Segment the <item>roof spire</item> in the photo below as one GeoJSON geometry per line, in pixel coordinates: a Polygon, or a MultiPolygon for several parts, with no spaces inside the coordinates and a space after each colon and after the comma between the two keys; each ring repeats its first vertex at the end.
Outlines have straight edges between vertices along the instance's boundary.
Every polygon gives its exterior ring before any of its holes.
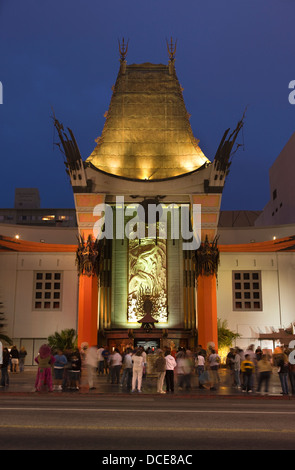
{"type": "Polygon", "coordinates": [[[169,45],[167,38],[166,40],[168,53],[170,58],[170,61],[173,62],[175,61],[175,57],[177,44],[177,39],[173,45],[173,39],[171,36],[170,43],[169,45]]]}
{"type": "Polygon", "coordinates": [[[176,50],[177,44],[177,39],[174,44],[173,42],[173,38],[171,36],[170,42],[170,44],[166,38],[166,40],[168,53],[170,58],[169,61],[169,74],[172,75],[175,73],[175,69],[174,67],[176,50]]]}
{"type": "Polygon", "coordinates": [[[126,61],[126,56],[128,51],[129,39],[128,39],[127,43],[125,43],[125,39],[123,36],[122,43],[118,40],[119,46],[120,59],[121,63],[126,61]]]}

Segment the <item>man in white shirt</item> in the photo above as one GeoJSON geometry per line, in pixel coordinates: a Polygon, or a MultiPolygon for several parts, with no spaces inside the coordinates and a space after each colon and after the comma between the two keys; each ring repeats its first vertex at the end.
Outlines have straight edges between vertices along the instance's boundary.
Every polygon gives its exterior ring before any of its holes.
{"type": "Polygon", "coordinates": [[[97,352],[98,366],[98,375],[102,374],[103,376],[104,372],[104,358],[102,354],[104,350],[104,348],[102,347],[100,347],[97,352]]]}
{"type": "Polygon", "coordinates": [[[120,353],[119,352],[118,348],[115,348],[114,352],[111,356],[111,383],[114,384],[116,380],[117,385],[118,384],[120,383],[120,372],[122,364],[122,357],[120,353]]]}
{"type": "Polygon", "coordinates": [[[170,350],[168,350],[165,355],[166,365],[166,389],[167,393],[172,392],[170,393],[174,393],[174,370],[177,364],[175,359],[171,354],[170,350]]]}
{"type": "Polygon", "coordinates": [[[95,389],[94,384],[94,375],[97,368],[98,363],[97,360],[97,346],[93,346],[88,349],[87,350],[85,360],[87,371],[88,378],[89,390],[91,390],[95,389]]]}

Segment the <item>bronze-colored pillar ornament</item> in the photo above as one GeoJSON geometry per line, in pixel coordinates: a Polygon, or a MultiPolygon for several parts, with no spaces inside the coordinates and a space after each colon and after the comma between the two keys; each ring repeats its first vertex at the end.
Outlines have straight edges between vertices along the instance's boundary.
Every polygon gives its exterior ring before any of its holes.
{"type": "Polygon", "coordinates": [[[201,244],[200,248],[194,252],[195,264],[195,268],[196,278],[197,280],[200,275],[204,276],[217,275],[220,261],[220,255],[219,250],[217,245],[218,237],[215,237],[211,244],[206,234],[205,242],[201,244]]]}
{"type": "Polygon", "coordinates": [[[103,249],[104,245],[103,240],[94,239],[90,234],[85,242],[82,236],[80,236],[78,246],[76,253],[76,263],[79,275],[85,275],[89,277],[96,275],[98,276],[101,271],[101,263],[103,259],[103,249]]]}

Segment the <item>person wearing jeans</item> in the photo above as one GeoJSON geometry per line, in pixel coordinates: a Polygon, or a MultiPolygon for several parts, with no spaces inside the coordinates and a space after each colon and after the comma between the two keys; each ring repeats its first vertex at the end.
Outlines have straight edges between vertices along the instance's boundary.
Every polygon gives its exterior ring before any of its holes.
{"type": "Polygon", "coordinates": [[[283,395],[287,395],[289,394],[288,385],[288,371],[289,373],[288,359],[286,355],[284,354],[280,359],[278,362],[279,371],[278,371],[282,389],[282,393],[283,395]]]}
{"type": "Polygon", "coordinates": [[[265,388],[264,392],[268,394],[268,391],[269,383],[272,371],[272,367],[267,355],[263,355],[260,361],[259,360],[257,366],[259,375],[257,392],[260,393],[263,382],[265,384],[265,388]]]}
{"type": "Polygon", "coordinates": [[[1,366],[1,387],[9,386],[9,375],[8,371],[10,356],[8,349],[5,346],[3,349],[3,362],[1,366]]]}
{"type": "Polygon", "coordinates": [[[131,350],[127,349],[123,362],[123,371],[122,375],[121,384],[122,388],[126,383],[127,390],[129,390],[130,391],[132,383],[132,361],[131,350]]]}

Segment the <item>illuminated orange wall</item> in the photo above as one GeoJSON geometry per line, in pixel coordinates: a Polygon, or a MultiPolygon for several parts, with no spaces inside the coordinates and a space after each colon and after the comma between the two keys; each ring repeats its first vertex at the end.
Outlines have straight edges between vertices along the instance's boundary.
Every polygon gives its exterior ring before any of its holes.
{"type": "Polygon", "coordinates": [[[80,347],[82,343],[86,342],[90,346],[97,345],[98,313],[98,279],[96,275],[89,277],[85,275],[81,275],[79,279],[79,300],[78,323],[78,346],[80,347]]]}
{"type": "Polygon", "coordinates": [[[218,338],[217,315],[217,298],[216,277],[215,275],[207,276],[198,276],[197,310],[198,312],[198,343],[206,349],[209,342],[213,342],[218,349],[218,338]]]}

